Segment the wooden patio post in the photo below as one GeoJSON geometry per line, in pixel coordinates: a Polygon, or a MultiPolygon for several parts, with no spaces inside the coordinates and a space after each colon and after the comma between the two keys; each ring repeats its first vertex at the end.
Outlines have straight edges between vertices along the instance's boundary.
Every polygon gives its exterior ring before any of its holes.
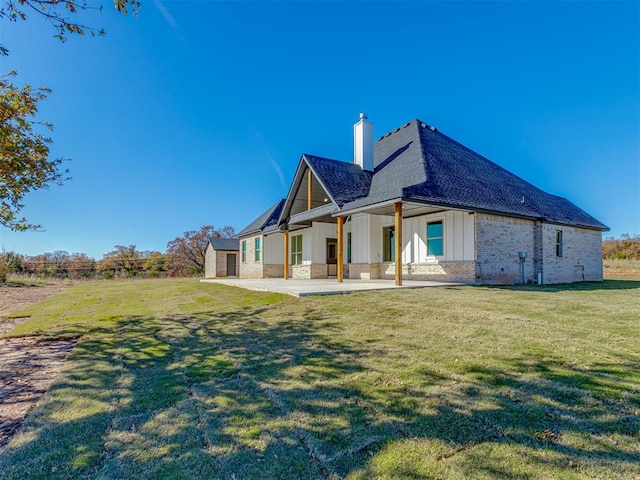
{"type": "Polygon", "coordinates": [[[337,282],[343,282],[343,274],[344,276],[343,267],[343,233],[344,217],[339,216],[337,219],[337,282]]]}
{"type": "Polygon", "coordinates": [[[289,277],[288,259],[289,241],[289,231],[287,228],[284,232],[284,278],[286,281],[289,277]]]}
{"type": "Polygon", "coordinates": [[[402,202],[397,202],[395,205],[395,271],[395,286],[402,286],[402,202]]]}

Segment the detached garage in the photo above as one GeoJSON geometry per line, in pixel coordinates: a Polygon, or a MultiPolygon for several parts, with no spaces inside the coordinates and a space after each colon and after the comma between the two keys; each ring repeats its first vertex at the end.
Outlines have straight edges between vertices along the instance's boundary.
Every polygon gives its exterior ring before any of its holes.
{"type": "Polygon", "coordinates": [[[239,246],[239,240],[236,238],[209,238],[209,242],[206,249],[205,256],[205,278],[227,277],[239,275],[239,264],[238,260],[239,246]]]}

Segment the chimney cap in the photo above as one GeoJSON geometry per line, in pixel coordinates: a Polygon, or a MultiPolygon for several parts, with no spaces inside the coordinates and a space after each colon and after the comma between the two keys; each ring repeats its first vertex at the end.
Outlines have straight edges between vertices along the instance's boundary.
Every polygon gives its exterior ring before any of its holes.
{"type": "Polygon", "coordinates": [[[360,113],[359,115],[359,119],[362,120],[367,120],[368,117],[367,117],[366,113],[360,113]]]}

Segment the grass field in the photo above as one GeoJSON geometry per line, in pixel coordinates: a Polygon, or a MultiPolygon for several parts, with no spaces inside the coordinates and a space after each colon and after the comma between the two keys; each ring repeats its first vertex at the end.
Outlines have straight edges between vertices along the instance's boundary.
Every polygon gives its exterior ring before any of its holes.
{"type": "Polygon", "coordinates": [[[603,262],[603,270],[605,278],[614,279],[640,279],[640,260],[632,259],[619,259],[613,260],[605,259],[603,262]]]}
{"type": "Polygon", "coordinates": [[[0,479],[17,479],[310,478],[388,478],[639,479],[640,471],[640,280],[609,280],[602,283],[546,287],[455,287],[362,293],[353,295],[298,299],[187,280],[142,280],[82,284],[15,314],[32,316],[11,335],[82,336],[59,378],[0,457],[0,479]]]}

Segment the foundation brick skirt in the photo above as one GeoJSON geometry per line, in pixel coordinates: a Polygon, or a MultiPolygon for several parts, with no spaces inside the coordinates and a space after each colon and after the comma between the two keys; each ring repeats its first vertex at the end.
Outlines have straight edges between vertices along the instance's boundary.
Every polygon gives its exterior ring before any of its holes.
{"type": "MultiPolygon", "coordinates": [[[[476,264],[473,260],[464,262],[417,263],[409,264],[403,264],[402,269],[402,278],[406,280],[437,281],[444,281],[468,283],[476,283],[476,264]]],[[[349,279],[385,279],[390,280],[395,278],[395,263],[383,263],[381,264],[350,264],[349,269],[349,279]]]]}

